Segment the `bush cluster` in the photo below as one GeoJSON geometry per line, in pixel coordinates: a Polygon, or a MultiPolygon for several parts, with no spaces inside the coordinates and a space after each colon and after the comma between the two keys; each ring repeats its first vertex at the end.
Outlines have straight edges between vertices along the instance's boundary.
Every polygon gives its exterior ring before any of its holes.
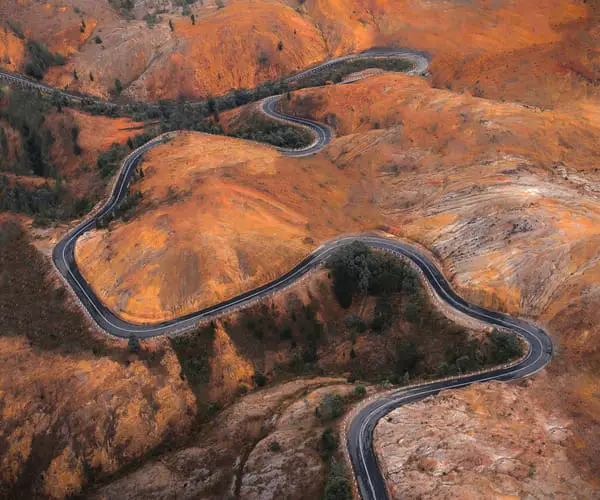
{"type": "MultiPolygon", "coordinates": [[[[373,251],[358,240],[336,252],[327,263],[332,272],[334,288],[334,292],[339,303],[343,308],[349,308],[352,304],[353,298],[356,294],[369,295],[376,295],[403,292],[410,295],[418,292],[419,288],[417,275],[412,268],[392,256],[373,251]]],[[[377,326],[381,329],[384,325],[383,317],[386,313],[386,307],[382,302],[378,311],[379,316],[382,316],[377,326]]]]}
{"type": "Polygon", "coordinates": [[[243,126],[234,131],[231,135],[235,137],[271,144],[275,146],[284,148],[297,149],[305,147],[311,144],[313,138],[311,133],[303,128],[293,126],[288,124],[265,118],[255,113],[243,126]]]}
{"type": "Polygon", "coordinates": [[[27,40],[26,46],[29,60],[25,69],[25,73],[39,80],[41,80],[51,66],[60,65],[64,65],[66,62],[66,58],[56,53],[51,53],[48,49],[46,45],[41,42],[33,40],[27,40]]]}

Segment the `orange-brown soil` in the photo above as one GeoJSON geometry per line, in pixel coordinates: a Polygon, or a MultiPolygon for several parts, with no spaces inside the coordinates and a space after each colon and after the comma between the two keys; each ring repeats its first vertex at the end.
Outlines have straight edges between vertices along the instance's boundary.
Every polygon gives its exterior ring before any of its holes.
{"type": "MultiPolygon", "coordinates": [[[[385,225],[391,233],[423,243],[441,260],[452,283],[463,295],[486,306],[533,317],[549,329],[558,347],[551,369],[554,387],[560,387],[564,410],[578,423],[573,430],[578,447],[568,450],[587,476],[599,466],[596,455],[599,424],[593,397],[581,397],[598,382],[592,368],[598,360],[597,341],[600,335],[597,318],[599,273],[600,181],[596,164],[600,132],[597,103],[593,100],[569,105],[578,112],[568,113],[564,108],[545,111],[430,88],[426,81],[401,75],[384,74],[347,86],[336,86],[295,92],[289,110],[300,113],[306,112],[335,126],[340,137],[319,156],[300,160],[278,159],[274,170],[271,160],[261,159],[262,173],[250,162],[243,177],[233,169],[213,170],[211,176],[223,175],[228,183],[248,178],[245,189],[257,189],[304,219],[291,227],[304,227],[306,232],[289,241],[312,241],[304,246],[286,242],[285,258],[281,244],[260,248],[252,267],[266,274],[254,282],[266,282],[273,262],[284,269],[325,237],[385,225]],[[325,229],[321,225],[326,219],[335,223],[325,229]],[[324,188],[337,196],[328,200],[324,188]],[[333,210],[333,199],[344,200],[333,210]],[[266,175],[269,170],[281,175],[266,175]]],[[[110,278],[101,278],[113,268],[107,264],[107,255],[125,269],[137,269],[126,262],[132,257],[149,269],[167,269],[161,255],[140,262],[137,253],[120,250],[117,238],[143,233],[157,215],[170,207],[149,208],[153,199],[165,195],[164,181],[156,181],[156,196],[148,192],[140,216],[126,224],[115,224],[111,231],[92,234],[78,249],[78,258],[87,277],[104,298],[116,288],[110,278]]],[[[193,221],[218,217],[220,227],[234,227],[232,220],[250,216],[256,209],[246,202],[247,210],[226,211],[220,206],[204,204],[200,212],[179,211],[179,219],[193,221]]],[[[265,148],[240,141],[210,137],[213,152],[227,144],[227,158],[251,158],[265,148]]],[[[223,255],[257,230],[251,223],[239,235],[230,232],[230,244],[220,239],[215,269],[228,268],[223,255]]],[[[204,159],[205,138],[201,135],[182,138],[203,157],[193,161],[199,166],[227,164],[217,153],[204,159]]],[[[123,294],[143,292],[148,277],[138,281],[130,279],[118,282],[123,294]]],[[[180,166],[184,162],[169,144],[154,152],[164,163],[175,156],[180,166]]],[[[181,285],[174,279],[160,285],[176,296],[181,285]]],[[[160,277],[190,274],[181,267],[172,267],[160,277]]],[[[150,185],[154,176],[163,180],[158,167],[143,180],[150,185]]],[[[161,241],[178,241],[178,230],[161,241]]],[[[234,268],[242,277],[243,262],[238,259],[234,268]]],[[[199,280],[198,297],[202,297],[205,280],[199,280]]],[[[169,182],[177,182],[182,176],[169,174],[169,182]]],[[[206,245],[189,249],[201,255],[206,245]]],[[[127,304],[135,304],[134,295],[127,295],[127,304]]]]}
{"type": "MultiPolygon", "coordinates": [[[[99,492],[102,496],[118,489],[128,496],[152,491],[165,497],[169,491],[190,488],[203,497],[222,498],[236,477],[241,489],[250,493],[264,485],[282,492],[308,488],[317,495],[322,485],[318,480],[306,484],[304,470],[321,476],[324,466],[318,457],[318,438],[324,424],[314,417],[314,405],[323,393],[307,394],[321,385],[340,383],[340,379],[297,380],[279,387],[275,384],[291,376],[320,373],[354,374],[375,377],[394,372],[395,343],[409,335],[424,335],[400,316],[383,334],[359,333],[344,318],[355,315],[371,323],[375,299],[357,300],[349,310],[342,310],[335,300],[326,273],[296,285],[267,303],[226,318],[197,332],[179,338],[144,341],[140,353],[128,351],[125,343],[95,334],[51,271],[50,264],[27,241],[13,217],[0,217],[0,265],[3,270],[0,292],[0,310],[3,320],[0,381],[2,404],[0,408],[0,496],[65,498],[97,482],[108,482],[135,469],[130,464],[150,464],[99,492]],[[256,373],[262,373],[273,388],[247,396],[210,423],[206,422],[257,384],[256,373]],[[317,361],[311,364],[301,361],[310,331],[317,332],[317,361]],[[283,473],[295,466],[294,480],[283,482],[267,472],[274,467],[283,473]],[[270,439],[281,442],[282,455],[271,454],[267,447],[270,439]],[[205,463],[204,481],[195,481],[189,474],[205,463]],[[178,450],[157,463],[152,458],[174,447],[178,450]],[[269,440],[259,441],[271,432],[269,440]],[[174,483],[175,475],[183,479],[174,483]]],[[[427,333],[420,370],[429,370],[442,360],[449,341],[460,343],[477,332],[436,330],[427,333]]],[[[347,393],[353,386],[342,386],[335,391],[347,393]]],[[[391,299],[397,307],[400,296],[391,299]]]]}
{"type": "Polygon", "coordinates": [[[0,60],[3,68],[6,68],[8,71],[17,72],[23,69],[26,56],[25,44],[23,40],[16,36],[11,29],[6,26],[2,26],[0,29],[0,60]]]}
{"type": "MultiPolygon", "coordinates": [[[[296,93],[289,109],[329,121],[341,137],[319,156],[300,160],[288,160],[266,147],[231,139],[188,134],[152,152],[145,161],[145,178],[133,187],[145,193],[137,215],[129,223],[113,223],[109,231],[93,232],[77,246],[77,259],[98,293],[118,314],[140,321],[170,317],[246,290],[284,271],[323,240],[338,234],[386,225],[389,232],[413,239],[431,249],[460,293],[481,304],[534,318],[552,333],[556,348],[554,361],[531,387],[473,390],[465,403],[451,401],[446,408],[484,412],[482,405],[494,405],[509,415],[514,393],[531,400],[541,419],[533,421],[520,407],[517,416],[542,441],[554,437],[543,425],[559,420],[568,438],[546,446],[555,456],[529,457],[535,451],[522,429],[503,429],[517,459],[505,472],[515,494],[537,483],[528,477],[531,462],[544,479],[551,467],[560,475],[576,469],[582,480],[571,483],[583,493],[600,471],[599,350],[600,216],[598,52],[597,8],[593,2],[554,0],[516,2],[451,2],[306,0],[298,13],[278,2],[239,0],[218,11],[212,1],[196,7],[197,27],[186,25],[187,19],[173,17],[175,31],[171,33],[165,20],[152,30],[139,20],[126,23],[101,7],[93,33],[79,33],[79,18],[64,23],[53,3],[2,2],[2,18],[20,20],[27,36],[42,39],[57,50],[80,45],[83,36],[90,36],[64,67],[51,70],[47,80],[105,96],[119,77],[134,97],[217,94],[233,85],[252,85],[318,59],[376,45],[397,44],[431,51],[431,85],[464,93],[436,90],[423,80],[387,74],[349,85],[296,93]],[[240,48],[234,36],[218,57],[206,55],[217,41],[203,35],[214,27],[252,26],[245,11],[260,20],[250,34],[256,46],[240,48]],[[99,75],[98,82],[72,82],[72,70],[99,75]],[[277,38],[284,42],[280,55],[267,20],[277,18],[277,38]],[[259,68],[256,50],[265,50],[269,67],[259,68]],[[296,41],[288,31],[301,29],[311,42],[296,41]],[[52,34],[72,25],[64,43],[52,34]],[[533,109],[501,100],[535,105],[533,109]],[[98,33],[104,44],[92,42],[98,33]]],[[[55,325],[56,308],[32,322],[29,289],[44,290],[45,276],[9,300],[29,299],[5,310],[17,312],[3,338],[2,411],[11,417],[2,418],[2,477],[57,497],[77,492],[87,478],[114,472],[174,434],[185,434],[208,401],[230,402],[235,388],[247,384],[252,367],[270,372],[290,355],[275,349],[249,355],[262,341],[249,336],[243,342],[221,324],[206,349],[220,354],[208,364],[217,377],[206,383],[186,379],[185,351],[166,342],[146,345],[142,356],[128,360],[122,345],[91,337],[82,354],[70,347],[81,342],[62,336],[74,331],[89,340],[87,329],[70,323],[55,325]],[[15,373],[34,374],[24,386],[15,373]],[[94,375],[75,386],[79,373],[94,375]],[[89,385],[99,373],[105,385],[89,385]],[[148,353],[157,351],[159,368],[148,353]],[[43,388],[57,387],[50,398],[43,388]],[[49,337],[52,350],[42,348],[49,337]],[[219,368],[220,357],[229,364],[219,368]]],[[[211,448],[194,463],[170,458],[142,477],[156,477],[155,492],[216,456],[211,448]]],[[[0,53],[15,59],[10,68],[25,64],[21,42],[6,33],[0,41],[0,53]]],[[[468,454],[482,460],[502,448],[481,426],[475,428],[487,453],[468,454]]],[[[497,470],[475,479],[459,470],[454,477],[463,482],[497,484],[497,470]]],[[[231,484],[232,473],[222,477],[215,467],[206,486],[231,484]]],[[[330,358],[348,361],[348,343],[335,354],[323,352],[323,364],[330,358]]],[[[417,470],[431,476],[432,462],[419,455],[417,470]]],[[[237,463],[226,443],[224,469],[231,471],[237,463]]],[[[424,403],[426,416],[433,413],[435,402],[424,403]]],[[[89,141],[101,136],[91,127],[89,141]]]]}
{"type": "Polygon", "coordinates": [[[598,83],[600,79],[600,5],[590,1],[587,15],[563,24],[558,24],[556,29],[557,39],[540,42],[529,47],[511,48],[495,53],[481,54],[467,60],[460,66],[451,57],[434,62],[432,69],[434,84],[458,90],[468,89],[475,95],[493,99],[522,102],[541,107],[560,107],[574,100],[599,99],[598,83]]]}
{"type": "Polygon", "coordinates": [[[452,391],[394,411],[379,423],[375,432],[376,447],[393,497],[446,498],[521,498],[529,496],[582,499],[597,498],[598,479],[582,476],[576,461],[572,460],[570,450],[578,448],[573,430],[575,424],[559,406],[549,407],[543,397],[549,395],[550,376],[542,375],[532,385],[508,386],[497,383],[490,383],[457,391],[452,391]]]}
{"type": "MultiPolygon", "coordinates": [[[[91,115],[72,108],[63,108],[61,113],[53,110],[44,113],[43,128],[50,131],[54,140],[50,148],[49,162],[56,168],[56,173],[71,194],[79,198],[85,197],[95,201],[104,196],[105,184],[96,163],[99,154],[105,151],[114,143],[123,144],[130,138],[141,132],[142,123],[126,118],[112,118],[91,115]],[[73,128],[79,129],[77,143],[81,149],[80,154],[75,154],[72,133],[73,128]]],[[[7,133],[9,147],[7,158],[0,161],[0,174],[7,175],[10,180],[25,186],[38,186],[47,182],[54,185],[55,179],[24,175],[12,175],[15,154],[24,155],[21,134],[5,121],[0,121],[0,126],[7,133]]]]}
{"type": "Polygon", "coordinates": [[[326,54],[324,43],[317,28],[289,7],[284,7],[278,2],[235,2],[211,16],[203,19],[192,25],[187,17],[174,22],[175,34],[179,48],[154,67],[148,74],[137,80],[128,91],[129,95],[146,99],[175,98],[180,95],[195,97],[224,93],[234,88],[252,88],[265,81],[276,79],[284,75],[296,72],[325,58],[326,54]],[[282,50],[277,49],[281,41],[282,50]],[[165,85],[165,81],[170,81],[171,85],[165,85]]]}
{"type": "Polygon", "coordinates": [[[127,88],[124,96],[143,100],[174,99],[181,95],[193,98],[224,93],[233,88],[251,88],[263,82],[297,71],[326,58],[327,54],[321,34],[317,28],[292,8],[275,1],[234,2],[226,8],[216,10],[210,5],[194,7],[198,21],[193,25],[188,17],[168,16],[173,24],[173,32],[165,20],[151,28],[143,21],[131,21],[126,24],[111,21],[96,30],[102,40],[102,44],[95,43],[95,36],[82,46],[80,52],[74,55],[65,66],[52,68],[46,79],[53,85],[107,97],[117,77],[127,88]],[[79,79],[74,78],[74,70],[79,74],[79,79]]]}
{"type": "Polygon", "coordinates": [[[109,230],[89,233],[76,244],[76,258],[84,274],[100,297],[117,313],[131,321],[143,322],[175,317],[236,295],[276,277],[304,258],[318,243],[339,233],[373,227],[381,221],[369,199],[369,186],[362,182],[359,172],[341,177],[335,165],[325,159],[290,161],[267,146],[236,139],[189,133],[180,136],[168,144],[154,149],[146,158],[143,165],[145,176],[134,188],[142,192],[143,200],[138,210],[141,214],[126,224],[113,224],[109,230]]]}
{"type": "MultiPolygon", "coordinates": [[[[175,98],[179,95],[197,98],[223,93],[232,88],[253,86],[282,76],[329,57],[378,46],[405,46],[428,51],[433,55],[431,70],[435,84],[460,89],[467,88],[490,97],[546,105],[592,91],[590,84],[598,79],[598,23],[595,3],[572,0],[453,2],[431,2],[375,0],[309,0],[300,5],[294,0],[229,0],[223,9],[217,9],[212,1],[194,4],[189,11],[197,17],[195,25],[170,3],[160,22],[151,28],[141,18],[153,8],[145,4],[133,10],[136,19],[126,22],[114,10],[90,1],[79,1],[80,14],[57,0],[45,4],[4,2],[0,6],[5,18],[22,23],[26,35],[43,40],[53,49],[71,57],[65,66],[51,69],[47,77],[50,83],[107,97],[117,77],[128,88],[124,95],[141,99],[175,98]],[[81,18],[86,19],[86,28],[82,34],[79,27],[81,18]],[[95,43],[95,35],[101,36],[102,44],[95,43]],[[81,76],[74,80],[73,69],[81,76]],[[173,23],[173,32],[168,25],[169,18],[173,23]]],[[[5,40],[0,47],[14,55],[9,67],[23,66],[24,57],[19,42],[5,40]]]]}
{"type": "MultiPolygon", "coordinates": [[[[115,17],[105,5],[100,5],[96,2],[85,0],[72,3],[76,5],[62,1],[39,2],[31,0],[20,0],[16,2],[11,0],[0,0],[0,18],[5,21],[21,28],[25,39],[36,40],[45,43],[51,52],[56,52],[66,57],[78,52],[81,47],[94,31],[99,21],[105,22],[115,17]],[[81,23],[84,19],[85,26],[81,23]]],[[[20,57],[15,59],[13,66],[21,72],[24,68],[26,58],[20,57]]],[[[8,24],[3,23],[2,30],[6,33],[12,31],[8,24]]],[[[21,47],[23,42],[19,40],[21,47]]]]}

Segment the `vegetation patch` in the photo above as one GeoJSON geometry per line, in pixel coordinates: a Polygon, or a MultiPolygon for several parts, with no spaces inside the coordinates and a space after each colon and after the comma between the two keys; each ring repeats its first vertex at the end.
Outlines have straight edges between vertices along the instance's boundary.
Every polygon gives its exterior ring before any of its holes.
{"type": "MultiPolygon", "coordinates": [[[[57,220],[70,220],[81,217],[94,206],[102,189],[93,190],[94,193],[81,194],[70,188],[68,179],[59,175],[59,169],[53,161],[52,149],[57,141],[70,149],[75,156],[79,156],[83,153],[79,141],[79,128],[75,125],[65,126],[61,120],[62,135],[55,137],[55,133],[49,124],[48,116],[55,112],[61,113],[64,100],[55,94],[52,100],[42,99],[31,92],[12,90],[8,93],[0,95],[0,120],[6,121],[11,128],[18,132],[20,140],[14,144],[10,144],[6,130],[0,126],[0,171],[17,175],[36,176],[47,180],[43,183],[26,184],[0,173],[0,209],[34,216],[36,225],[45,226],[57,220]]],[[[153,137],[147,134],[138,134],[128,140],[126,146],[115,143],[106,151],[98,155],[97,164],[100,177],[106,179],[115,173],[126,155],[153,137]]],[[[139,199],[138,193],[130,192],[118,211],[113,217],[127,212],[139,199]]]]}
{"type": "Polygon", "coordinates": [[[114,142],[107,150],[99,155],[97,161],[97,167],[99,170],[102,177],[106,178],[110,177],[116,173],[125,157],[132,151],[138,148],[153,138],[151,135],[145,134],[138,134],[133,139],[129,139],[126,145],[122,145],[114,142]]]}
{"type": "Polygon", "coordinates": [[[44,77],[45,73],[49,70],[51,66],[64,65],[67,61],[65,57],[57,53],[51,53],[46,45],[41,42],[33,40],[27,40],[26,45],[29,61],[26,66],[25,69],[26,74],[40,80],[44,77]]]}
{"type": "Polygon", "coordinates": [[[134,18],[133,12],[132,12],[135,7],[135,0],[108,0],[108,4],[122,16],[126,19],[130,20],[134,18]]]}
{"type": "Polygon", "coordinates": [[[351,484],[345,473],[344,466],[332,457],[328,464],[328,468],[323,499],[326,500],[352,500],[352,495],[351,484]]]}
{"type": "MultiPolygon", "coordinates": [[[[203,101],[187,102],[184,95],[176,101],[161,100],[157,106],[145,103],[132,103],[119,107],[84,98],[82,109],[93,114],[101,114],[112,117],[126,116],[138,121],[159,123],[161,132],[180,130],[191,130],[209,133],[222,134],[223,130],[219,123],[219,113],[276,95],[286,95],[290,90],[290,85],[283,80],[273,82],[268,81],[253,89],[236,89],[222,96],[210,97],[203,101]]],[[[410,62],[396,58],[383,58],[352,61],[336,64],[297,82],[294,87],[302,88],[322,85],[329,81],[340,81],[347,74],[369,68],[379,68],[390,71],[407,71],[412,67],[410,62]]],[[[302,147],[294,144],[309,144],[312,140],[312,136],[303,130],[298,131],[296,127],[283,124],[274,124],[269,120],[263,120],[267,123],[255,123],[244,127],[233,133],[235,136],[268,143],[283,147],[302,147]]]]}
{"type": "MultiPolygon", "coordinates": [[[[332,271],[335,295],[340,305],[344,308],[350,308],[355,295],[381,295],[399,292],[411,296],[416,294],[420,287],[416,273],[410,266],[399,259],[387,254],[373,251],[358,240],[336,252],[326,264],[332,271]]],[[[381,304],[378,315],[383,315],[387,309],[381,304]]]]}
{"type": "Polygon", "coordinates": [[[346,75],[374,68],[381,69],[385,71],[404,72],[411,70],[413,66],[411,62],[405,59],[397,58],[373,58],[369,59],[362,59],[346,61],[331,65],[298,80],[298,87],[301,88],[325,85],[327,82],[340,83],[346,75]]]}
{"type": "Polygon", "coordinates": [[[10,20],[6,20],[5,23],[17,37],[23,40],[25,39],[25,36],[24,31],[21,24],[17,22],[10,20]]]}
{"type": "Polygon", "coordinates": [[[0,209],[12,212],[18,212],[34,216],[34,225],[39,226],[46,226],[55,220],[69,220],[85,215],[93,206],[93,201],[84,196],[79,197],[73,196],[63,183],[57,180],[52,187],[48,182],[33,188],[18,182],[13,182],[5,175],[0,175],[0,209]]]}
{"type": "Polygon", "coordinates": [[[236,137],[271,144],[278,147],[293,149],[299,149],[309,146],[313,141],[313,135],[306,129],[267,118],[257,113],[252,113],[242,126],[233,131],[230,135],[236,137]]]}
{"type": "MultiPolygon", "coordinates": [[[[511,332],[494,330],[487,341],[472,338],[466,330],[444,317],[430,301],[414,270],[404,261],[382,252],[374,251],[357,241],[341,249],[326,263],[331,271],[334,293],[340,306],[347,309],[356,301],[363,303],[370,297],[376,298],[370,326],[372,332],[381,335],[393,324],[405,323],[408,334],[395,342],[394,370],[389,375],[389,380],[395,383],[408,383],[412,377],[446,377],[505,363],[522,355],[522,345],[517,336],[511,332]],[[441,353],[435,339],[444,338],[444,348],[441,353]],[[431,360],[438,358],[435,366],[431,360]]],[[[368,368],[361,363],[360,354],[353,348],[350,354],[354,375],[364,377],[368,368]]],[[[348,316],[345,321],[359,333],[367,330],[367,323],[356,316],[348,316]]]]}
{"type": "Polygon", "coordinates": [[[56,177],[56,169],[51,160],[50,149],[55,142],[55,138],[46,123],[46,117],[53,106],[46,100],[33,98],[32,93],[13,90],[5,95],[0,94],[0,119],[5,120],[13,128],[19,132],[23,150],[21,155],[16,148],[12,164],[7,163],[9,145],[2,139],[3,160],[0,164],[4,170],[10,170],[16,174],[36,175],[42,177],[56,177]]]}
{"type": "Polygon", "coordinates": [[[180,376],[182,380],[187,380],[196,397],[198,412],[199,421],[207,420],[215,416],[221,408],[219,404],[208,401],[206,391],[210,376],[210,359],[213,353],[213,344],[215,336],[215,325],[213,323],[190,334],[171,338],[171,345],[179,360],[181,368],[180,376]]]}
{"type": "Polygon", "coordinates": [[[106,355],[112,353],[103,342],[95,339],[91,334],[84,317],[78,312],[66,307],[65,300],[69,294],[63,286],[55,287],[48,278],[50,271],[50,264],[30,243],[26,234],[15,218],[6,215],[0,222],[0,269],[2,269],[2,282],[0,288],[0,316],[2,320],[1,336],[23,336],[29,340],[30,345],[41,350],[52,350],[67,354],[76,354],[89,353],[95,356],[106,355]]]}

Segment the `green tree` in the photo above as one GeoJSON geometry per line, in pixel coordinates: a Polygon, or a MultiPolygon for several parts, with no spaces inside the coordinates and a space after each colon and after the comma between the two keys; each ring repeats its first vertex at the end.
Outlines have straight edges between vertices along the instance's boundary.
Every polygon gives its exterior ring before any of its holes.
{"type": "Polygon", "coordinates": [[[138,337],[134,335],[133,335],[129,337],[128,342],[128,350],[133,353],[137,353],[139,352],[141,348],[140,341],[138,337]]]}
{"type": "Polygon", "coordinates": [[[273,452],[277,452],[281,451],[281,446],[279,442],[277,441],[271,441],[269,444],[268,449],[273,452]]]}
{"type": "Polygon", "coordinates": [[[421,315],[422,311],[419,303],[413,300],[406,304],[404,310],[404,314],[405,318],[409,323],[413,324],[417,323],[421,319],[421,315]]]}
{"type": "Polygon", "coordinates": [[[6,132],[4,128],[0,126],[0,148],[2,155],[2,157],[3,161],[7,161],[9,152],[8,137],[6,132]]]}
{"type": "Polygon", "coordinates": [[[325,459],[330,458],[338,447],[338,437],[333,428],[327,427],[323,432],[321,436],[319,445],[320,451],[321,456],[325,459]]]}
{"type": "Polygon", "coordinates": [[[336,393],[326,393],[323,397],[319,406],[317,410],[318,415],[322,420],[327,421],[335,419],[339,417],[343,414],[344,408],[344,400],[340,394],[336,393]]]}
{"type": "Polygon", "coordinates": [[[213,97],[209,97],[207,104],[209,114],[213,116],[215,121],[219,123],[219,111],[218,106],[216,101],[213,97]]]}
{"type": "Polygon", "coordinates": [[[194,14],[193,13],[190,17],[192,25],[195,25],[196,23],[196,19],[194,14]]]}
{"type": "Polygon", "coordinates": [[[505,363],[512,359],[522,355],[522,347],[518,337],[515,334],[494,329],[491,335],[491,345],[490,349],[491,353],[491,361],[495,364],[505,363]]]}
{"type": "Polygon", "coordinates": [[[420,360],[421,356],[417,349],[415,342],[411,339],[401,339],[396,345],[396,372],[399,376],[412,372],[420,360]]]}
{"type": "Polygon", "coordinates": [[[365,396],[366,394],[366,389],[364,385],[359,385],[355,387],[354,391],[354,395],[357,397],[361,398],[365,396]]]}
{"type": "Polygon", "coordinates": [[[267,52],[263,50],[262,52],[261,50],[258,56],[258,63],[262,66],[266,66],[269,62],[269,56],[267,52]]]}
{"type": "Polygon", "coordinates": [[[446,362],[441,362],[438,366],[436,370],[436,375],[439,377],[446,377],[450,375],[453,371],[451,366],[446,362]]]}
{"type": "Polygon", "coordinates": [[[389,297],[387,295],[383,295],[378,297],[375,308],[374,313],[373,319],[371,324],[371,328],[376,332],[381,332],[385,330],[391,323],[393,318],[393,309],[390,303],[389,297]]]}
{"type": "Polygon", "coordinates": [[[258,387],[262,387],[266,385],[267,380],[265,376],[265,375],[260,372],[255,372],[253,379],[254,377],[255,382],[258,387]]]}
{"type": "Polygon", "coordinates": [[[80,133],[78,126],[74,125],[71,129],[72,145],[73,149],[73,153],[78,156],[82,154],[82,149],[78,143],[79,131],[80,133]]]}
{"type": "Polygon", "coordinates": [[[459,372],[459,373],[463,373],[468,372],[471,368],[472,365],[470,357],[468,355],[464,355],[459,357],[456,361],[456,366],[459,372]]]}
{"type": "Polygon", "coordinates": [[[63,96],[61,96],[59,92],[55,91],[53,91],[51,95],[51,102],[56,108],[58,113],[62,113],[63,105],[63,100],[64,102],[63,96]]]}
{"type": "Polygon", "coordinates": [[[116,78],[115,81],[115,88],[114,88],[116,95],[120,95],[122,93],[123,87],[121,82],[120,79],[116,78]]]}
{"type": "Polygon", "coordinates": [[[330,461],[328,474],[325,487],[324,500],[351,500],[352,496],[351,486],[349,480],[346,478],[344,469],[342,465],[337,463],[337,461],[332,457],[330,461]]]}

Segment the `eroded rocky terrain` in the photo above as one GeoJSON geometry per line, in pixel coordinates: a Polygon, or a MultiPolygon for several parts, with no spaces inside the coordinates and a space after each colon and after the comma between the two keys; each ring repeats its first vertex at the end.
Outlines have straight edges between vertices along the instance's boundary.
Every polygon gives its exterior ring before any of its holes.
{"type": "MultiPolygon", "coordinates": [[[[105,97],[113,94],[117,77],[124,87],[122,99],[201,97],[262,83],[332,56],[377,45],[401,45],[430,51],[432,58],[428,79],[381,73],[356,83],[293,92],[284,109],[330,123],[338,138],[321,155],[301,160],[286,159],[268,147],[218,136],[184,135],[147,155],[144,178],[133,186],[144,194],[134,216],[91,234],[78,245],[78,259],[96,291],[114,310],[131,320],[163,319],[226,298],[281,274],[325,239],[344,233],[378,229],[428,248],[459,292],[474,302],[534,319],[551,333],[556,348],[553,363],[528,386],[494,384],[445,395],[399,410],[379,427],[377,445],[390,473],[390,488],[403,496],[418,492],[426,497],[535,494],[594,497],[600,470],[600,378],[599,374],[600,238],[598,7],[594,2],[551,0],[531,2],[419,2],[308,0],[304,3],[236,0],[195,4],[187,14],[170,2],[136,2],[131,14],[97,1],[0,2],[1,18],[19,23],[24,33],[4,23],[0,32],[0,65],[11,71],[24,71],[29,60],[27,40],[41,40],[68,61],[47,71],[46,82],[105,97]],[[157,7],[168,9],[155,25],[143,17],[157,7]]],[[[0,470],[3,492],[61,498],[89,491],[106,498],[138,495],[223,497],[223,491],[254,498],[263,490],[273,497],[321,492],[324,470],[313,441],[322,428],[312,417],[318,383],[339,384],[344,380],[298,382],[243,396],[254,389],[257,370],[276,383],[280,365],[293,359],[299,328],[285,341],[280,327],[257,330],[244,315],[180,344],[168,340],[145,343],[140,354],[128,352],[125,342],[111,341],[91,330],[52,273],[47,256],[65,227],[31,228],[31,217],[17,217],[45,258],[15,238],[14,225],[2,215],[0,301],[3,317],[0,381],[0,470]],[[281,452],[270,451],[265,429],[281,443],[281,452]],[[225,406],[222,428],[207,422],[225,406]],[[282,473],[294,479],[282,484],[282,473]]],[[[74,190],[104,189],[93,161],[113,141],[124,143],[137,123],[68,111],[48,116],[53,131],[80,126],[81,159],[62,139],[53,144],[52,155],[74,190]]],[[[340,373],[352,368],[352,354],[376,371],[407,324],[399,321],[385,342],[375,335],[353,337],[338,306],[325,299],[317,315],[331,342],[320,348],[317,369],[340,373]]],[[[300,306],[307,306],[325,290],[313,281],[297,292],[300,306]]],[[[283,315],[287,300],[279,296],[267,305],[283,315]]],[[[355,304],[357,314],[371,315],[374,303],[355,304]]],[[[19,146],[18,133],[3,123],[12,145],[19,146]]],[[[223,126],[241,116],[235,111],[221,116],[223,126]]],[[[432,366],[439,361],[435,346],[445,342],[430,342],[432,366]]]]}
{"type": "Polygon", "coordinates": [[[598,479],[583,477],[576,461],[572,460],[570,449],[574,444],[573,428],[576,424],[559,408],[551,408],[539,403],[540,395],[545,393],[549,377],[542,375],[533,384],[507,385],[496,383],[479,384],[467,389],[448,392],[396,410],[378,424],[375,432],[377,453],[388,480],[392,498],[566,498],[589,499],[598,497],[598,479]]]}
{"type": "Polygon", "coordinates": [[[352,393],[354,386],[335,379],[298,380],[246,397],[223,413],[219,422],[191,447],[175,452],[94,493],[94,498],[137,498],[141,495],[148,496],[187,498],[222,498],[224,492],[247,499],[314,498],[320,495],[325,479],[325,463],[319,453],[319,440],[326,425],[314,413],[326,393],[336,393],[344,396],[352,393]],[[274,441],[280,446],[273,450],[274,441]]]}
{"type": "Polygon", "coordinates": [[[226,92],[233,88],[250,88],[266,81],[276,79],[328,58],[377,46],[404,46],[427,51],[433,55],[431,70],[435,86],[460,90],[466,88],[490,98],[522,101],[537,105],[585,96],[594,92],[593,83],[598,76],[596,4],[577,0],[445,2],[366,0],[233,0],[192,2],[127,2],[115,0],[108,4],[92,0],[53,0],[43,3],[26,0],[16,4],[10,1],[0,2],[1,17],[19,26],[25,37],[24,42],[6,22],[0,37],[0,64],[11,70],[24,70],[29,59],[26,40],[37,39],[69,59],[65,65],[52,67],[45,78],[52,84],[105,97],[114,91],[116,78],[125,86],[124,96],[145,100],[175,99],[180,95],[197,98],[226,92]]]}

